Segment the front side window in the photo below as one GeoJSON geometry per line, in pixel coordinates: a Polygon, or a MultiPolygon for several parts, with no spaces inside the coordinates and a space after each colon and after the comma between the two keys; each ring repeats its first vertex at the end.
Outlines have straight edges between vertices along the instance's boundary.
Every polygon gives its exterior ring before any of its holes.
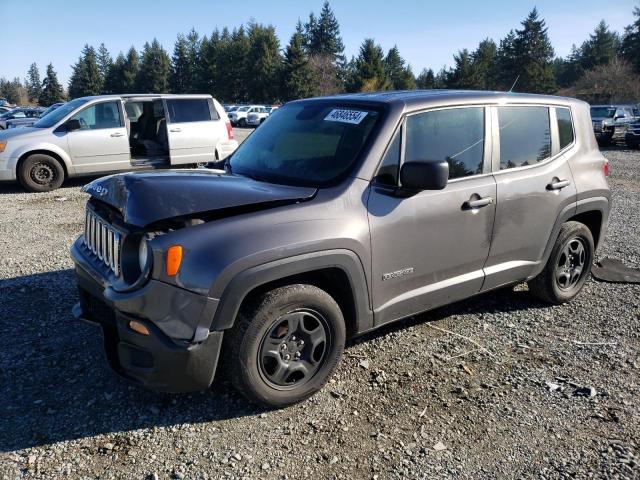
{"type": "Polygon", "coordinates": [[[299,185],[320,186],[330,183],[345,173],[352,167],[369,138],[374,127],[382,116],[380,112],[369,107],[353,106],[330,102],[314,102],[308,103],[287,105],[274,112],[268,121],[250,135],[231,156],[230,165],[232,172],[276,183],[299,185]]]}
{"type": "Polygon", "coordinates": [[[80,122],[81,130],[91,130],[115,128],[122,126],[119,108],[117,101],[113,101],[95,104],[83,110],[70,118],[80,122]]]}
{"type": "Polygon", "coordinates": [[[169,119],[171,123],[181,123],[207,121],[211,120],[211,113],[207,99],[168,99],[166,102],[169,115],[169,119]]]}
{"type": "Polygon", "coordinates": [[[560,150],[564,149],[564,148],[572,143],[574,139],[574,132],[571,117],[570,109],[566,108],[556,108],[556,114],[559,134],[560,150]]]}
{"type": "Polygon", "coordinates": [[[449,179],[459,178],[479,174],[483,172],[484,142],[485,131],[484,120],[484,107],[469,107],[433,111],[412,115],[407,118],[406,127],[405,161],[439,161],[446,160],[449,164],[449,179]]]}
{"type": "Polygon", "coordinates": [[[551,153],[551,137],[548,107],[536,106],[507,106],[498,108],[498,118],[500,137],[500,170],[532,165],[549,158],[551,153]]]}
{"type": "Polygon", "coordinates": [[[399,170],[401,151],[401,135],[399,129],[395,134],[393,139],[389,146],[375,177],[375,181],[380,184],[394,186],[398,185],[399,175],[399,170]]]}

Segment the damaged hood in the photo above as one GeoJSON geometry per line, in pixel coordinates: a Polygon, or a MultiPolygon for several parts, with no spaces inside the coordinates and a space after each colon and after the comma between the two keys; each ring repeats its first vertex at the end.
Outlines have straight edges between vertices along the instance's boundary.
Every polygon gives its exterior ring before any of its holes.
{"type": "Polygon", "coordinates": [[[179,217],[191,217],[198,214],[213,214],[225,210],[230,210],[235,213],[242,213],[242,208],[247,207],[253,210],[260,207],[267,208],[311,199],[316,193],[316,188],[290,186],[261,182],[240,176],[205,170],[176,170],[138,173],[119,174],[101,178],[90,183],[82,190],[95,198],[116,208],[123,216],[125,223],[139,227],[144,227],[161,220],[179,217]]]}

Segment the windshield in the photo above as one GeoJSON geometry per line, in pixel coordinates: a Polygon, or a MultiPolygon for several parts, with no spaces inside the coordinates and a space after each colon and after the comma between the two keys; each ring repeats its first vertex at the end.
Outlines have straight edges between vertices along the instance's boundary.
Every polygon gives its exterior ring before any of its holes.
{"type": "Polygon", "coordinates": [[[53,104],[42,112],[39,116],[39,118],[42,118],[52,111],[56,109],[61,105],[59,104],[53,104]]]}
{"type": "Polygon", "coordinates": [[[275,183],[318,186],[329,183],[347,171],[353,164],[382,114],[370,108],[340,106],[333,103],[317,102],[313,103],[287,105],[273,112],[269,120],[247,138],[240,146],[230,159],[231,172],[275,183]]]}
{"type": "Polygon", "coordinates": [[[251,108],[249,107],[240,107],[235,111],[241,112],[245,112],[249,110],[251,108]]]}
{"type": "Polygon", "coordinates": [[[616,109],[615,107],[591,107],[590,112],[592,118],[613,118],[615,113],[616,109]]]}
{"type": "Polygon", "coordinates": [[[58,123],[58,122],[77,108],[89,101],[89,99],[83,98],[79,98],[66,103],[58,108],[48,113],[33,124],[33,127],[40,128],[48,128],[53,126],[58,123]]]}
{"type": "Polygon", "coordinates": [[[21,112],[18,111],[10,110],[0,115],[0,119],[9,119],[14,115],[21,112]]]}

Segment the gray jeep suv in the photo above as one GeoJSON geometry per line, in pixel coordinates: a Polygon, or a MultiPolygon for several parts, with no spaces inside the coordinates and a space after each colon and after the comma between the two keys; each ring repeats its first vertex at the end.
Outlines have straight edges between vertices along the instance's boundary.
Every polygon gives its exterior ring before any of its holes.
{"type": "Polygon", "coordinates": [[[116,371],[135,382],[164,391],[189,391],[209,388],[219,362],[233,384],[253,402],[276,408],[303,400],[322,388],[338,365],[346,339],[427,310],[525,280],[534,295],[556,305],[576,296],[588,277],[595,249],[604,236],[610,205],[607,162],[597,148],[586,103],[574,99],[505,93],[449,91],[417,91],[360,94],[294,101],[279,109],[224,162],[224,170],[191,170],[120,174],[96,180],[84,188],[91,196],[87,204],[85,233],[71,247],[81,300],[74,308],[75,316],[102,326],[108,361],[116,371]]]}

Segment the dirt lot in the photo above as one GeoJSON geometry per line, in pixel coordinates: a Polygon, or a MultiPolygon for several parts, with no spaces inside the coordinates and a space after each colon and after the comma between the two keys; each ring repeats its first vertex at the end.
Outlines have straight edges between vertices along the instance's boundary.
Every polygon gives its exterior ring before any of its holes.
{"type": "MultiPolygon", "coordinates": [[[[99,330],[75,321],[70,311],[77,298],[67,249],[82,229],[84,195],[78,190],[83,181],[75,181],[52,194],[24,194],[15,186],[0,186],[0,475],[1,479],[26,478],[366,478],[639,478],[640,415],[640,286],[589,282],[574,303],[552,308],[530,297],[525,286],[499,291],[426,314],[360,339],[350,345],[335,378],[321,393],[303,404],[279,411],[259,411],[234,393],[222,379],[209,392],[189,395],[157,394],[128,384],[109,370],[103,358],[99,330]]],[[[630,266],[640,267],[640,152],[617,149],[604,152],[611,162],[614,207],[606,242],[599,254],[622,259],[630,266]]]]}

